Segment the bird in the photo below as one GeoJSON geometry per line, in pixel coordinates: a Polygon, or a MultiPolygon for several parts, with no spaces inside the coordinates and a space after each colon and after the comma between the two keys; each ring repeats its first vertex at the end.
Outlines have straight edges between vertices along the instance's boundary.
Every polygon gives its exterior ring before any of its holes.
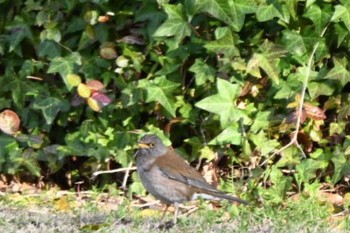
{"type": "Polygon", "coordinates": [[[161,218],[162,221],[169,206],[174,205],[175,209],[174,218],[172,222],[175,226],[179,211],[179,204],[200,198],[205,199],[223,199],[247,205],[250,203],[237,197],[232,196],[220,191],[213,186],[206,182],[202,175],[193,167],[188,164],[184,159],[173,150],[164,145],[160,138],[153,134],[147,134],[142,137],[138,143],[139,148],[135,154],[137,171],[143,185],[147,191],[166,205],[166,207],[161,218]]]}

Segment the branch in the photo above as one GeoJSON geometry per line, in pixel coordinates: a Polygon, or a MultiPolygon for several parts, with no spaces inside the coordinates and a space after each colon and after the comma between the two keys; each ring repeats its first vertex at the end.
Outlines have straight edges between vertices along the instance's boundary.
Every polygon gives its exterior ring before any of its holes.
{"type": "MultiPolygon", "coordinates": [[[[300,129],[301,118],[303,109],[303,107],[305,100],[305,95],[312,67],[311,67],[313,63],[313,59],[319,45],[319,40],[314,46],[311,54],[310,55],[307,66],[307,70],[304,82],[303,83],[303,89],[302,87],[300,102],[297,113],[297,117],[296,128],[293,134],[293,137],[289,143],[280,149],[275,152],[268,158],[263,162],[259,165],[262,166],[265,164],[277,154],[281,153],[284,150],[292,145],[296,145],[303,155],[304,159],[306,156],[304,152],[297,139],[298,133],[300,129]]],[[[323,37],[327,29],[329,24],[327,24],[323,30],[320,35],[321,39],[323,37]]]]}

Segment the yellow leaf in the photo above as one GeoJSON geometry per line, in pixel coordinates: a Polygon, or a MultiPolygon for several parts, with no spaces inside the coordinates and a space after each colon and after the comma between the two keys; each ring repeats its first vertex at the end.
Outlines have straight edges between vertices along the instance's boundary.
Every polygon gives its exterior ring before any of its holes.
{"type": "Polygon", "coordinates": [[[61,198],[55,202],[55,206],[57,210],[62,211],[68,211],[70,208],[69,202],[68,201],[67,196],[61,196],[63,197],[59,197],[61,198]]]}
{"type": "Polygon", "coordinates": [[[90,88],[85,84],[81,83],[78,86],[77,91],[80,97],[81,96],[83,98],[89,98],[91,96],[91,92],[90,88]]]}
{"type": "Polygon", "coordinates": [[[68,74],[67,76],[67,80],[70,85],[74,87],[79,85],[81,83],[81,79],[79,75],[73,74],[68,74]]]}
{"type": "Polygon", "coordinates": [[[141,212],[141,216],[144,217],[149,217],[158,216],[161,212],[157,210],[153,209],[143,209],[141,212]]]}
{"type": "Polygon", "coordinates": [[[87,102],[90,108],[95,111],[97,112],[101,112],[102,111],[102,107],[101,103],[100,103],[96,100],[95,99],[90,97],[90,98],[87,99],[87,102]]]}

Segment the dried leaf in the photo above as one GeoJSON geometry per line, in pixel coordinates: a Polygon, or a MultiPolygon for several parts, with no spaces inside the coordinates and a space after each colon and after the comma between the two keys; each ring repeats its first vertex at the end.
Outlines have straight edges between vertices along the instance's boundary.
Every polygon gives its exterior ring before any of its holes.
{"type": "Polygon", "coordinates": [[[77,91],[80,97],[81,96],[83,98],[89,98],[91,95],[91,90],[86,84],[82,83],[81,82],[78,86],[77,91]]]}
{"type": "Polygon", "coordinates": [[[128,59],[124,56],[120,55],[122,56],[119,56],[116,60],[117,67],[118,66],[122,68],[126,68],[128,66],[129,60],[130,59],[128,59]]]}
{"type": "Polygon", "coordinates": [[[320,108],[316,106],[314,106],[308,103],[304,103],[303,105],[303,109],[305,109],[306,115],[308,117],[314,120],[323,120],[327,118],[323,110],[320,108]]]}
{"type": "Polygon", "coordinates": [[[130,36],[126,36],[116,41],[119,42],[123,42],[129,44],[133,44],[144,45],[145,43],[143,39],[139,37],[132,35],[128,35],[130,36]]]}
{"type": "Polygon", "coordinates": [[[86,84],[90,89],[93,92],[97,91],[101,91],[105,89],[103,88],[105,88],[103,83],[97,80],[90,80],[86,82],[86,84]]]}
{"type": "Polygon", "coordinates": [[[105,23],[109,21],[110,19],[111,18],[107,15],[102,15],[104,16],[99,16],[98,18],[98,22],[103,23],[105,23]]]}
{"type": "Polygon", "coordinates": [[[5,133],[11,135],[13,135],[18,132],[20,123],[20,120],[17,114],[14,112],[10,110],[6,110],[0,113],[0,130],[1,130],[5,133]]]}
{"type": "Polygon", "coordinates": [[[63,196],[59,198],[60,199],[56,201],[55,204],[56,209],[60,211],[66,211],[70,209],[70,208],[67,196],[63,196]]]}
{"type": "MultiPolygon", "coordinates": [[[[309,153],[312,151],[313,147],[313,143],[311,139],[310,135],[307,134],[303,132],[298,132],[297,139],[297,140],[300,144],[304,145],[304,150],[309,153]]],[[[293,138],[294,132],[292,135],[291,133],[291,138],[293,138]]]]}
{"type": "Polygon", "coordinates": [[[98,101],[91,97],[90,96],[87,100],[87,102],[90,108],[95,111],[97,112],[101,112],[102,110],[102,104],[98,101]]]}
{"type": "Polygon", "coordinates": [[[318,198],[322,201],[325,201],[334,204],[338,205],[342,205],[343,203],[343,197],[340,195],[336,193],[331,193],[320,190],[318,194],[318,198]]]}
{"type": "MultiPolygon", "coordinates": [[[[296,110],[288,114],[287,118],[286,119],[286,123],[288,124],[292,124],[297,122],[298,114],[298,110],[296,110]]],[[[301,115],[300,124],[304,123],[306,119],[306,113],[304,109],[302,109],[301,115]]]]}
{"type": "Polygon", "coordinates": [[[117,58],[117,53],[114,47],[103,47],[100,49],[100,53],[101,57],[109,60],[117,58]]]}
{"type": "Polygon", "coordinates": [[[77,94],[75,94],[72,99],[71,104],[71,105],[75,107],[80,105],[84,103],[85,101],[85,99],[81,97],[77,94]]]}
{"type": "Polygon", "coordinates": [[[94,92],[91,97],[92,98],[96,100],[101,104],[103,105],[101,106],[105,106],[111,103],[112,102],[111,98],[110,98],[106,95],[102,93],[98,92],[94,92]]]}

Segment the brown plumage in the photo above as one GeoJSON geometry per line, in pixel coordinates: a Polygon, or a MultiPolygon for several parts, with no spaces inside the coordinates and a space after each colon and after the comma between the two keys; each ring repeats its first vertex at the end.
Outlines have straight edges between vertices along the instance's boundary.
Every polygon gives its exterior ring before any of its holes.
{"type": "Polygon", "coordinates": [[[205,181],[205,180],[197,170],[186,163],[184,159],[177,154],[174,150],[167,148],[157,136],[149,134],[144,136],[139,143],[139,150],[135,153],[137,169],[142,182],[148,192],[164,203],[168,206],[174,204],[176,209],[174,217],[174,224],[176,224],[178,212],[178,204],[201,197],[205,199],[211,199],[215,198],[224,199],[244,204],[248,204],[249,203],[239,198],[228,195],[220,191],[205,181]]]}

